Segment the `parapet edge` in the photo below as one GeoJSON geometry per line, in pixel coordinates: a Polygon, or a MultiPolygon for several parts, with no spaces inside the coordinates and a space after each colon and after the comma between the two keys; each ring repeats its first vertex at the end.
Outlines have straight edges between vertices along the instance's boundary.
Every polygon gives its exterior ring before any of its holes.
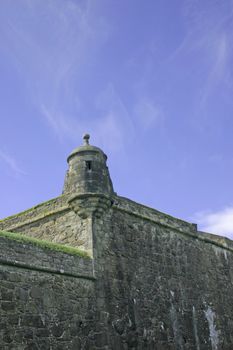
{"type": "Polygon", "coordinates": [[[67,195],[63,194],[57,197],[56,197],[32,207],[20,212],[7,217],[0,220],[0,230],[4,230],[10,228],[8,227],[22,226],[26,223],[26,224],[32,220],[33,221],[39,217],[43,218],[44,217],[54,213],[62,211],[67,209],[67,195]]]}
{"type": "Polygon", "coordinates": [[[199,231],[197,228],[197,224],[193,223],[190,223],[159,211],[155,209],[142,204],[138,203],[127,198],[116,195],[114,199],[113,209],[119,210],[138,217],[142,219],[148,220],[157,224],[174,230],[179,233],[194,239],[200,240],[206,243],[212,244],[219,247],[227,250],[233,252],[233,240],[226,237],[221,236],[210,233],[199,231]]]}
{"type": "Polygon", "coordinates": [[[20,234],[9,232],[0,231],[0,264],[5,265],[13,266],[30,270],[64,275],[79,278],[95,279],[94,277],[93,260],[87,253],[76,248],[65,246],[61,244],[57,244],[28,237],[20,234]]]}
{"type": "Polygon", "coordinates": [[[143,218],[157,222],[159,224],[183,231],[189,230],[195,233],[197,232],[197,225],[192,223],[187,222],[181,219],[176,218],[169,215],[161,212],[155,209],[142,204],[136,202],[124,197],[118,196],[114,197],[113,207],[120,210],[126,211],[134,215],[137,215],[143,218]]]}

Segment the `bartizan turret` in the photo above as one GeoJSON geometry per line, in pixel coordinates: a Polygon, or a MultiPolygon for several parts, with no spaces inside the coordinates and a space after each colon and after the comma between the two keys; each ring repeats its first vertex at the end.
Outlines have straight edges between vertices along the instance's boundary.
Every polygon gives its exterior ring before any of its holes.
{"type": "Polygon", "coordinates": [[[112,183],[106,163],[107,157],[103,151],[99,148],[89,144],[90,135],[86,134],[83,137],[84,143],[83,145],[73,150],[67,159],[69,167],[65,181],[63,193],[70,194],[68,202],[74,211],[82,218],[86,218],[95,215],[99,217],[112,205],[114,191],[112,183]]]}

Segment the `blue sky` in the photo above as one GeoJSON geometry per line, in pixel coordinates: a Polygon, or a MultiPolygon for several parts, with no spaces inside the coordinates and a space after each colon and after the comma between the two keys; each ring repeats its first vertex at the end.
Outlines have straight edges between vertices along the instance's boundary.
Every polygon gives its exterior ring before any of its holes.
{"type": "Polygon", "coordinates": [[[119,194],[185,220],[197,223],[201,229],[233,238],[233,136],[233,39],[233,0],[219,0],[82,0],[9,0],[0,2],[0,116],[1,120],[0,137],[0,182],[1,186],[0,217],[6,217],[61,194],[67,164],[66,159],[71,150],[82,143],[82,134],[88,131],[91,135],[91,143],[102,148],[108,154],[108,163],[115,190],[119,194]]]}

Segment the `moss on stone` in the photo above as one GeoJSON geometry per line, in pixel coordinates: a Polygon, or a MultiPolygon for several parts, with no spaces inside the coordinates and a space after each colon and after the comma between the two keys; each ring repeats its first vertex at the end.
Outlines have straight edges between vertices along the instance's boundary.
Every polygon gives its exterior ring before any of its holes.
{"type": "Polygon", "coordinates": [[[87,252],[83,251],[83,250],[65,245],[55,243],[30,237],[27,236],[22,234],[11,232],[4,231],[0,231],[0,237],[2,237],[17,241],[23,243],[25,243],[32,244],[41,248],[43,248],[60,252],[68,254],[73,255],[79,256],[85,258],[90,258],[90,257],[87,252]]]}
{"type": "Polygon", "coordinates": [[[41,206],[51,203],[55,201],[59,198],[61,198],[65,195],[60,195],[62,196],[56,197],[51,199],[38,204],[30,208],[23,211],[9,216],[2,219],[0,219],[0,222],[2,222],[6,221],[15,217],[16,218],[26,214],[33,211],[34,210],[41,207],[41,206]]]}

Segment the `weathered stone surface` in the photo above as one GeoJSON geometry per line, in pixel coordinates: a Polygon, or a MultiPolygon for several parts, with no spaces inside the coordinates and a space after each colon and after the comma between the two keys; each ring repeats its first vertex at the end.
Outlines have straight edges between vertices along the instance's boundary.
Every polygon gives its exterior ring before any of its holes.
{"type": "Polygon", "coordinates": [[[32,269],[23,269],[5,265],[1,265],[1,276],[0,289],[14,294],[12,300],[8,301],[9,297],[6,293],[1,295],[0,306],[1,304],[1,320],[2,326],[0,332],[0,343],[1,349],[25,349],[29,348],[42,349],[56,349],[61,347],[64,342],[67,349],[72,349],[73,338],[79,337],[84,345],[86,336],[82,334],[82,330],[80,324],[77,320],[89,321],[89,303],[92,298],[93,292],[93,281],[60,275],[35,271],[32,269]],[[75,337],[71,333],[70,329],[75,323],[75,337]],[[22,293],[28,297],[19,297],[22,293]],[[3,297],[7,297],[7,302],[3,297]],[[10,277],[14,275],[13,279],[10,277]]]}
{"type": "Polygon", "coordinates": [[[89,144],[89,140],[84,140],[84,145],[79,147],[72,151],[67,160],[69,165],[69,168],[66,175],[64,187],[64,193],[77,193],[81,194],[90,193],[95,193],[108,195],[113,193],[113,187],[112,183],[106,163],[107,157],[102,150],[97,147],[93,146],[89,144]]]}
{"type": "Polygon", "coordinates": [[[93,259],[89,259],[47,249],[28,243],[21,243],[5,237],[0,237],[0,348],[21,350],[30,349],[69,350],[85,349],[142,350],[146,349],[171,350],[233,350],[233,245],[231,240],[198,231],[196,226],[113,194],[110,177],[106,169],[101,173],[101,166],[105,167],[105,155],[97,148],[87,145],[73,152],[69,158],[69,178],[63,195],[23,213],[1,221],[0,228],[59,243],[82,248],[89,252],[93,259]],[[106,202],[98,199],[105,198],[106,202]]]}
{"type": "Polygon", "coordinates": [[[232,253],[224,249],[157,224],[152,225],[144,220],[114,209],[104,217],[103,224],[96,218],[95,229],[95,254],[97,262],[96,271],[97,280],[95,284],[102,298],[101,310],[109,315],[108,322],[112,327],[108,329],[109,339],[109,348],[162,349],[223,349],[233,345],[232,326],[233,304],[231,290],[233,286],[232,273],[232,253]]]}

